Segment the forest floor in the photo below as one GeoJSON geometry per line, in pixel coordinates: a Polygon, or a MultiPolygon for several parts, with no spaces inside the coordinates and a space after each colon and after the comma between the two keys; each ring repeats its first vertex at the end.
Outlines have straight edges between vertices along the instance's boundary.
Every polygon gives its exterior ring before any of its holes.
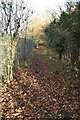
{"type": "Polygon", "coordinates": [[[25,120],[33,119],[46,120],[57,120],[61,118],[62,119],[67,120],[65,119],[72,120],[80,120],[80,98],[79,89],[78,80],[66,65],[62,63],[55,59],[54,54],[51,54],[49,50],[45,47],[40,46],[39,48],[35,50],[25,64],[22,65],[22,67],[17,68],[15,71],[13,80],[10,83],[6,88],[2,88],[2,119],[13,119],[18,120],[16,119],[25,120]]]}

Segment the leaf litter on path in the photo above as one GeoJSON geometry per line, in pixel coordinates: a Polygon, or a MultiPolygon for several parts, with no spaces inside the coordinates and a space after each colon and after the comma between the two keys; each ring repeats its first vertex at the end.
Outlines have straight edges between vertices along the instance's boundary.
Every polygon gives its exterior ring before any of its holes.
{"type": "MultiPolygon", "coordinates": [[[[13,80],[10,83],[6,88],[2,88],[2,119],[34,119],[45,119],[43,120],[50,119],[62,119],[79,120],[80,118],[80,99],[79,88],[77,79],[73,80],[71,75],[72,75],[69,71],[64,73],[64,69],[63,71],[64,66],[54,60],[49,58],[49,55],[43,54],[43,52],[46,53],[49,50],[45,47],[41,47],[35,51],[34,55],[30,57],[31,64],[30,65],[27,69],[24,64],[23,66],[18,68],[16,72],[15,72],[13,76],[13,80]]],[[[54,56],[50,57],[52,58],[54,56]]]]}

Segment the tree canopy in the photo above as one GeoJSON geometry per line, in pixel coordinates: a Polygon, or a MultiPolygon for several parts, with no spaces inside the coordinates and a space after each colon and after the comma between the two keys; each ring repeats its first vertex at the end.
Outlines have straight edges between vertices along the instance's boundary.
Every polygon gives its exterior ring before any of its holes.
{"type": "Polygon", "coordinates": [[[75,65],[78,69],[79,71],[80,67],[79,65],[80,63],[79,57],[80,55],[80,2],[73,4],[71,1],[68,5],[67,3],[67,10],[65,11],[61,11],[61,13],[58,19],[56,17],[44,30],[44,31],[46,38],[48,46],[52,48],[59,54],[59,58],[62,59],[62,55],[64,54],[66,55],[68,54],[67,58],[68,60],[70,56],[71,63],[72,65],[72,69],[75,65]]]}

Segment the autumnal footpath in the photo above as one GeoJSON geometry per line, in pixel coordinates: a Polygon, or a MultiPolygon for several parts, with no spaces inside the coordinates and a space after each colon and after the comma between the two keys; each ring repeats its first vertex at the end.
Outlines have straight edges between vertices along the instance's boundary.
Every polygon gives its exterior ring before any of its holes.
{"type": "Polygon", "coordinates": [[[29,120],[33,119],[46,120],[51,120],[49,119],[55,120],[62,119],[67,120],[65,119],[72,120],[80,120],[80,101],[79,86],[77,77],[75,77],[74,73],[70,71],[69,67],[55,59],[54,54],[51,54],[48,48],[41,46],[39,48],[35,50],[25,64],[22,64],[22,66],[16,69],[13,76],[13,80],[10,83],[6,88],[2,88],[2,100],[1,98],[2,104],[2,120],[8,120],[6,119],[15,120],[19,119],[22,120],[29,120]]]}

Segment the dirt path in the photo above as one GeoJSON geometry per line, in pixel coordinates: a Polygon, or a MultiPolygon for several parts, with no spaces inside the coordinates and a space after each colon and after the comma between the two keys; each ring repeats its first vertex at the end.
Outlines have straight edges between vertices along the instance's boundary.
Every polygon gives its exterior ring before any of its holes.
{"type": "Polygon", "coordinates": [[[18,68],[19,69],[15,72],[13,81],[10,84],[6,89],[3,89],[2,101],[3,117],[4,119],[8,118],[7,119],[15,118],[13,119],[23,119],[27,120],[35,118],[36,119],[37,118],[41,120],[52,119],[61,119],[59,118],[74,120],[78,120],[80,119],[79,114],[80,114],[79,101],[79,88],[77,84],[77,79],[75,83],[73,79],[71,82],[71,74],[67,70],[66,73],[63,69],[65,68],[59,63],[59,64],[54,60],[56,59],[51,59],[49,56],[44,54],[47,50],[47,48],[41,46],[40,48],[35,51],[34,55],[31,56],[30,60],[30,64],[28,68],[25,67],[25,66],[18,68]]]}

